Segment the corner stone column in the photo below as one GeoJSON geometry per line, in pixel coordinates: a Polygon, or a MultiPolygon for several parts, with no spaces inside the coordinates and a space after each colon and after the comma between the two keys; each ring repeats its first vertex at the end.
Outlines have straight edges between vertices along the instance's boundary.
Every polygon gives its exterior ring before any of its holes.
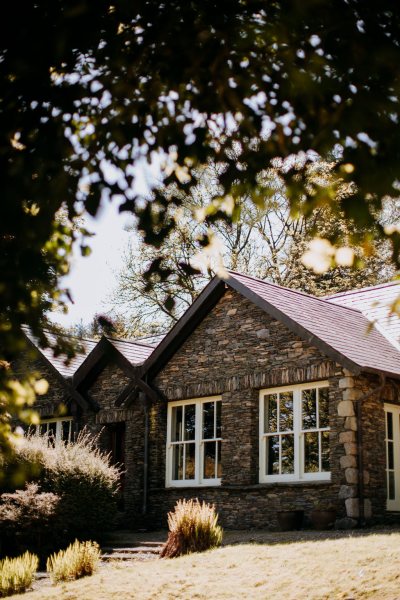
{"type": "Polygon", "coordinates": [[[344,376],[339,380],[339,387],[342,391],[342,399],[337,406],[338,415],[343,423],[342,431],[339,434],[339,444],[343,445],[344,453],[340,458],[340,468],[342,472],[342,481],[346,481],[340,486],[339,493],[339,499],[344,500],[347,518],[338,522],[338,527],[352,527],[357,525],[357,519],[359,515],[358,480],[359,475],[358,462],[358,451],[356,438],[357,426],[357,422],[354,403],[361,395],[361,391],[355,387],[354,376],[350,371],[343,369],[344,376]]]}

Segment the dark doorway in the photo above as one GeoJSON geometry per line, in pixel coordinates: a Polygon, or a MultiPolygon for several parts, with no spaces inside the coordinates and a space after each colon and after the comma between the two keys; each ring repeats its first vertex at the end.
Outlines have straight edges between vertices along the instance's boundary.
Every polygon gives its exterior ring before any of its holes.
{"type": "Polygon", "coordinates": [[[120,480],[120,492],[118,502],[118,509],[123,510],[124,506],[123,497],[124,499],[125,476],[125,422],[115,423],[107,424],[105,428],[104,434],[106,449],[110,456],[110,460],[112,464],[118,466],[122,472],[120,480]]]}

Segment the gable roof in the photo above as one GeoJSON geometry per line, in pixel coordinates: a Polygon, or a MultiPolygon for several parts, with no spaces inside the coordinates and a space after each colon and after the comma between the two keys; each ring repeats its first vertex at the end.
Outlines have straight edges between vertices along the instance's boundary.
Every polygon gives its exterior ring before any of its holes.
{"type": "Polygon", "coordinates": [[[360,310],[370,321],[374,322],[377,327],[392,343],[399,344],[400,340],[400,317],[395,313],[391,313],[391,308],[400,296],[400,282],[396,281],[374,286],[332,295],[325,298],[324,299],[332,303],[360,310]]]}
{"type": "Polygon", "coordinates": [[[210,282],[192,305],[143,365],[143,373],[148,373],[152,376],[158,372],[223,294],[227,285],[255,304],[274,318],[280,321],[301,338],[318,348],[328,356],[353,372],[367,371],[400,377],[400,352],[368,319],[361,311],[293,290],[275,285],[256,278],[229,271],[227,277],[216,277],[210,282]]]}
{"type": "MultiPolygon", "coordinates": [[[[67,378],[71,377],[96,345],[98,341],[87,339],[81,339],[74,336],[63,336],[75,341],[79,348],[74,357],[69,360],[68,364],[65,363],[66,357],[63,355],[54,356],[53,352],[51,348],[45,348],[41,347],[37,339],[32,334],[29,328],[24,325],[22,328],[25,334],[31,342],[46,359],[63,377],[67,378]]],[[[46,330],[46,337],[48,337],[51,342],[56,343],[56,335],[51,332],[46,330]]]]}
{"type": "Polygon", "coordinates": [[[137,368],[151,355],[154,350],[154,346],[133,340],[124,340],[103,336],[96,344],[92,350],[86,357],[74,374],[72,380],[74,387],[79,386],[96,367],[101,369],[105,359],[110,358],[114,360],[129,375],[134,375],[137,368]]]}
{"type": "MultiPolygon", "coordinates": [[[[45,363],[61,384],[65,389],[66,393],[75,400],[80,407],[85,411],[92,403],[83,398],[79,392],[73,388],[68,377],[63,374],[58,366],[64,367],[66,372],[68,372],[69,365],[64,364],[65,357],[54,357],[51,348],[42,348],[27,326],[22,326],[22,329],[28,341],[43,358],[45,363]]],[[[49,338],[54,335],[47,331],[46,334],[49,338]]],[[[96,408],[92,404],[92,408],[96,408]]],[[[79,362],[79,357],[77,359],[79,362]]]]}

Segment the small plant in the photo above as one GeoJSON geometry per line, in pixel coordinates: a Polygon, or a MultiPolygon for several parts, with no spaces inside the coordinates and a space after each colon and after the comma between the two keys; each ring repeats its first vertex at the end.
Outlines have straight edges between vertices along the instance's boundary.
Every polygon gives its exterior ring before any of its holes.
{"type": "Polygon", "coordinates": [[[76,579],[93,574],[97,567],[100,559],[100,549],[98,544],[92,541],[80,542],[77,540],[64,550],[62,550],[50,556],[47,561],[47,569],[54,583],[76,579]]]}
{"type": "Polygon", "coordinates": [[[14,558],[6,558],[0,561],[0,597],[4,597],[19,593],[25,592],[31,585],[38,567],[39,560],[37,556],[26,551],[22,556],[14,558]]]}
{"type": "Polygon", "coordinates": [[[168,517],[169,532],[167,541],[162,551],[161,556],[170,558],[194,552],[198,552],[217,547],[221,545],[223,533],[222,529],[218,524],[218,516],[216,513],[214,505],[210,505],[204,502],[200,503],[198,499],[193,500],[179,500],[176,505],[173,511],[169,512],[168,517]]]}

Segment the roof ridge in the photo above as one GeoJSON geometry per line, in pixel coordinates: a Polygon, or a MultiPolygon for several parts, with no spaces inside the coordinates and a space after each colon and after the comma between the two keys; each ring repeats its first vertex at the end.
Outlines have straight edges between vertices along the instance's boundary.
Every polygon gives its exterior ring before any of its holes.
{"type": "MultiPolygon", "coordinates": [[[[42,328],[42,331],[54,336],[71,338],[82,342],[84,342],[83,341],[96,343],[100,340],[93,338],[84,338],[68,333],[64,333],[53,331],[51,329],[44,327],[46,328],[42,328]]],[[[24,324],[20,327],[27,330],[33,335],[29,326],[29,325],[24,324]]]]}
{"type": "Polygon", "coordinates": [[[132,339],[117,338],[109,336],[105,336],[107,340],[121,342],[129,344],[135,344],[141,346],[152,348],[154,348],[155,347],[151,344],[143,343],[143,342],[132,339]]]}
{"type": "Polygon", "coordinates": [[[384,283],[351,290],[345,291],[323,297],[326,299],[331,298],[337,298],[342,296],[346,296],[354,294],[357,294],[369,291],[369,290],[380,289],[387,287],[390,287],[396,285],[400,285],[400,280],[391,281],[384,283]]]}
{"type": "Polygon", "coordinates": [[[283,286],[273,283],[268,282],[257,277],[252,276],[239,273],[232,270],[228,270],[228,273],[232,273],[239,276],[258,281],[266,285],[280,289],[286,290],[292,293],[321,302],[326,305],[338,307],[355,312],[361,314],[365,314],[360,310],[355,308],[332,303],[324,298],[319,297],[297,290],[283,286]]]}

